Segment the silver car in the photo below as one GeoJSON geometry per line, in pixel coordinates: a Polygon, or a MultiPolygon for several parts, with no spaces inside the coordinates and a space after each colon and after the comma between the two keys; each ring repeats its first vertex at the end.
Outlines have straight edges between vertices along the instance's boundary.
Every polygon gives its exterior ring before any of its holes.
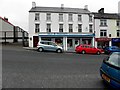
{"type": "Polygon", "coordinates": [[[54,51],[58,53],[62,53],[63,52],[63,48],[60,46],[59,46],[55,43],[51,41],[39,41],[37,47],[39,52],[46,51],[54,51]]]}

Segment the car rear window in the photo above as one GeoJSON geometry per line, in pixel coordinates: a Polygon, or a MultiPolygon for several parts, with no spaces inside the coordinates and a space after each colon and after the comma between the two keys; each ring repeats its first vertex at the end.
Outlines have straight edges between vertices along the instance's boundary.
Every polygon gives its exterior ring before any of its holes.
{"type": "Polygon", "coordinates": [[[115,53],[111,54],[106,62],[114,66],[119,67],[120,67],[120,54],[118,53],[115,53]]]}

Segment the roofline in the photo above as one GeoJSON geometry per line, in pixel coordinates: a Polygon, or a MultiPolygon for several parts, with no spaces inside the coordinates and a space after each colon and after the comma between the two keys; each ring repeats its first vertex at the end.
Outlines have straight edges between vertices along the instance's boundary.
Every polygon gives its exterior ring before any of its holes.
{"type": "Polygon", "coordinates": [[[93,12],[90,12],[90,11],[83,8],[76,8],[64,7],[66,9],[79,9],[87,11],[85,12],[87,13],[76,12],[68,11],[70,12],[61,11],[63,12],[59,11],[48,11],[50,10],[46,11],[47,10],[43,11],[45,10],[39,11],[32,11],[32,9],[39,8],[59,8],[60,9],[62,7],[49,7],[39,6],[34,7],[36,8],[32,8],[29,10],[29,14],[31,12],[45,12],[58,13],[73,13],[80,14],[78,13],[83,14],[89,14],[93,12]]]}
{"type": "Polygon", "coordinates": [[[13,26],[15,26],[13,24],[6,20],[0,16],[0,20],[1,19],[7,23],[13,26]]]}

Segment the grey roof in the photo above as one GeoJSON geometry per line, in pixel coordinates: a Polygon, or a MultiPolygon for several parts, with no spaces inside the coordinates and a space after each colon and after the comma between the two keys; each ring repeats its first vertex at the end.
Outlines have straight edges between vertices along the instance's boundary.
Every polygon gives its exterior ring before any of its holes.
{"type": "Polygon", "coordinates": [[[36,7],[34,8],[30,8],[32,9],[28,12],[49,12],[53,13],[51,12],[56,13],[85,13],[83,14],[92,13],[88,10],[79,8],[69,8],[63,7],[65,8],[57,7],[36,7]]]}
{"type": "Polygon", "coordinates": [[[120,15],[116,13],[92,13],[94,14],[94,18],[97,19],[120,19],[120,15]]]}

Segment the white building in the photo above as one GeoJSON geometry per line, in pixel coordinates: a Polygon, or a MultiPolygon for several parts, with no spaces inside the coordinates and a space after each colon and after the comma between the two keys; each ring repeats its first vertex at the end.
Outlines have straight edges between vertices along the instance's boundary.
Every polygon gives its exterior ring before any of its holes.
{"type": "Polygon", "coordinates": [[[86,44],[90,44],[94,46],[94,35],[93,16],[92,14],[88,9],[86,5],[84,9],[76,8],[66,8],[62,3],[61,7],[37,7],[35,3],[33,1],[31,10],[29,12],[29,47],[36,47],[38,40],[51,40],[57,43],[62,45],[64,48],[64,50],[68,50],[70,48],[74,48],[75,46],[76,45],[82,43],[86,44]]]}
{"type": "Polygon", "coordinates": [[[95,34],[95,47],[99,47],[103,48],[107,46],[119,46],[120,48],[120,15],[119,17],[118,13],[104,13],[104,8],[102,8],[97,12],[99,13],[94,13],[94,18],[95,34]]]}

